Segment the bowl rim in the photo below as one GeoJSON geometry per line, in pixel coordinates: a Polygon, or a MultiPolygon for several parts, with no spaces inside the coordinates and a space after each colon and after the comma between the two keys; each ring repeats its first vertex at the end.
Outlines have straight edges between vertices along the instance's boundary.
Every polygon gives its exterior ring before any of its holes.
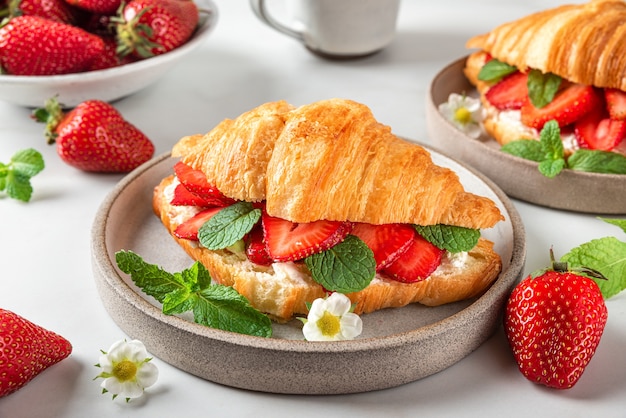
{"type": "MultiPolygon", "coordinates": [[[[259,349],[295,353],[341,353],[358,352],[392,348],[428,340],[439,334],[443,334],[477,316],[482,316],[492,305],[485,300],[504,294],[508,295],[514,284],[521,276],[526,256],[525,230],[521,218],[513,204],[502,190],[482,174],[453,158],[443,155],[458,164],[485,183],[497,196],[506,210],[511,222],[513,237],[513,245],[511,257],[508,265],[485,293],[459,312],[429,325],[405,332],[380,337],[356,339],[348,341],[316,342],[258,337],[210,328],[178,317],[163,314],[161,310],[150,303],[146,299],[129,287],[119,274],[109,256],[106,241],[106,222],[112,208],[122,191],[136,179],[158,164],[170,158],[170,153],[166,152],[143,164],[121,180],[105,198],[97,212],[92,227],[92,262],[108,286],[129,304],[155,320],[198,337],[211,339],[219,342],[259,349]]],[[[430,147],[424,146],[438,153],[442,152],[430,147]]]]}

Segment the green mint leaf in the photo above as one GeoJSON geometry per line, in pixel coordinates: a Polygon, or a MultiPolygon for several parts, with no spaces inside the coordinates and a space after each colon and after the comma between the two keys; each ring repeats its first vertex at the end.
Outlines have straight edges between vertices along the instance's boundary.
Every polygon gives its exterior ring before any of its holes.
{"type": "Polygon", "coordinates": [[[178,273],[170,273],[155,265],[147,263],[138,255],[132,252],[122,250],[115,253],[117,265],[123,272],[129,274],[134,283],[146,293],[162,303],[162,312],[169,315],[192,311],[196,323],[227,331],[259,336],[270,337],[272,333],[271,322],[268,317],[250,305],[248,300],[231,287],[212,284],[210,274],[206,268],[201,263],[196,261],[191,267],[178,273]]]}
{"type": "Polygon", "coordinates": [[[204,289],[198,293],[196,303],[193,310],[195,322],[218,329],[250,335],[262,337],[272,337],[272,328],[270,319],[266,316],[251,306],[248,300],[231,287],[220,285],[212,285],[211,287],[204,289]]]}
{"type": "Polygon", "coordinates": [[[13,168],[16,172],[28,177],[33,177],[44,169],[45,165],[42,155],[37,151],[31,148],[27,149],[21,150],[14,154],[11,160],[13,168]]]}
{"type": "Polygon", "coordinates": [[[508,75],[517,71],[517,68],[496,59],[492,59],[483,66],[479,72],[478,77],[479,80],[493,82],[497,81],[508,75]]]}
{"type": "Polygon", "coordinates": [[[31,199],[33,190],[30,179],[44,169],[44,163],[43,158],[39,152],[30,148],[16,152],[8,164],[0,164],[0,191],[5,191],[8,196],[15,199],[27,202],[31,199]]]}
{"type": "Polygon", "coordinates": [[[439,248],[454,253],[468,251],[475,247],[480,237],[480,230],[440,224],[431,226],[423,226],[415,225],[417,232],[428,241],[439,248]]]}
{"type": "Polygon", "coordinates": [[[579,149],[570,156],[567,161],[568,168],[579,171],[612,174],[626,174],[626,156],[613,152],[584,149],[579,149]]]}
{"type": "Polygon", "coordinates": [[[607,280],[593,278],[598,285],[605,299],[607,299],[617,294],[626,288],[626,242],[620,241],[614,237],[604,237],[583,244],[573,249],[562,257],[561,260],[568,263],[570,269],[580,267],[590,268],[601,273],[607,280]]]}
{"type": "Polygon", "coordinates": [[[304,259],[306,265],[310,271],[314,280],[328,290],[344,293],[349,293],[359,291],[367,287],[375,275],[376,263],[372,252],[362,240],[353,235],[348,235],[341,243],[325,251],[314,254],[304,259]]]}
{"type": "Polygon", "coordinates": [[[200,243],[209,250],[214,250],[223,249],[232,245],[242,238],[251,230],[261,217],[261,213],[260,209],[255,209],[251,203],[242,201],[224,208],[217,213],[203,225],[199,228],[198,235],[200,243]]]}
{"type": "Polygon", "coordinates": [[[542,108],[551,103],[559,88],[562,80],[560,76],[550,73],[545,74],[538,70],[534,69],[528,72],[528,80],[527,84],[529,97],[533,105],[537,108],[542,108]]]}
{"type": "Polygon", "coordinates": [[[540,143],[544,154],[544,158],[539,164],[538,170],[546,177],[552,178],[559,174],[566,165],[563,145],[560,134],[560,129],[558,123],[554,120],[550,120],[545,124],[540,133],[540,143]]]}
{"type": "Polygon", "coordinates": [[[181,289],[190,290],[180,275],[177,275],[167,272],[159,267],[145,262],[140,256],[133,252],[121,250],[115,253],[116,262],[121,271],[130,275],[132,280],[140,289],[160,302],[163,303],[169,293],[181,291],[181,289]]]}
{"type": "Polygon", "coordinates": [[[626,219],[612,219],[599,217],[598,219],[599,219],[607,223],[617,226],[622,229],[622,231],[626,233],[626,219]]]}
{"type": "Polygon", "coordinates": [[[543,160],[545,154],[539,141],[531,139],[521,139],[512,141],[502,146],[500,151],[532,161],[539,162],[543,160]]]}
{"type": "Polygon", "coordinates": [[[549,178],[553,178],[561,172],[565,166],[565,160],[545,160],[540,162],[538,168],[541,173],[545,176],[549,178]]]}

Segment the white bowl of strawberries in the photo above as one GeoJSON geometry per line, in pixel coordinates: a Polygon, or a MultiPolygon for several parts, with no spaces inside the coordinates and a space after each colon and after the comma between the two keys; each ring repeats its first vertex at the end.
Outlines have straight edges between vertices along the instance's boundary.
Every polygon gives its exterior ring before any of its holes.
{"type": "Polygon", "coordinates": [[[97,3],[90,0],[52,0],[54,15],[43,15],[44,11],[28,10],[21,11],[22,16],[11,18],[0,29],[0,100],[27,107],[40,107],[53,95],[66,107],[73,107],[86,100],[97,99],[110,102],[132,94],[154,83],[189,53],[203,43],[216,25],[218,15],[216,7],[211,0],[132,0],[122,4],[121,0],[107,0],[110,4],[108,11],[86,9],[97,3]],[[32,40],[33,58],[26,53],[30,48],[22,46],[29,32],[40,34],[32,40]],[[58,50],[46,48],[47,40],[61,36],[65,38],[58,50]],[[165,15],[170,23],[167,34],[157,30],[155,22],[162,20],[165,15]],[[147,41],[138,44],[135,35],[129,35],[129,27],[147,41]]]}

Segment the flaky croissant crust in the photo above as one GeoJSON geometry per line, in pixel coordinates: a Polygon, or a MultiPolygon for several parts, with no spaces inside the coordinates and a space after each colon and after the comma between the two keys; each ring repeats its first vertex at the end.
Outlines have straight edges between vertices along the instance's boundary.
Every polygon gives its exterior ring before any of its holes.
{"type": "Polygon", "coordinates": [[[626,90],[626,2],[619,0],[593,0],[587,3],[572,5],[565,5],[532,14],[517,20],[499,26],[488,33],[471,38],[466,44],[468,48],[480,48],[499,60],[517,67],[523,71],[529,68],[537,69],[545,73],[554,73],[572,82],[599,87],[626,90]]]}
{"type": "Polygon", "coordinates": [[[454,171],[433,164],[429,152],[419,145],[397,138],[388,126],[378,123],[367,106],[345,99],[330,99],[295,108],[283,101],[266,103],[232,120],[226,119],[207,134],[184,137],[173,148],[172,155],[206,174],[208,180],[226,195],[237,200],[254,201],[266,200],[266,209],[270,215],[296,222],[310,222],[323,219],[381,224],[390,223],[412,223],[422,225],[446,224],[474,228],[489,228],[504,218],[492,200],[466,192],[454,171]]]}

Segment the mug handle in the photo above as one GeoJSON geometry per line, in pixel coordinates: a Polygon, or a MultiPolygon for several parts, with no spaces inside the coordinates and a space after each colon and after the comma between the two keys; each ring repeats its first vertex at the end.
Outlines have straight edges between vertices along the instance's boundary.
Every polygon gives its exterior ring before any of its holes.
{"type": "Polygon", "coordinates": [[[292,37],[302,42],[305,40],[302,33],[286,26],[279,22],[270,15],[264,0],[250,0],[250,5],[257,17],[263,22],[274,29],[284,34],[292,37]]]}

